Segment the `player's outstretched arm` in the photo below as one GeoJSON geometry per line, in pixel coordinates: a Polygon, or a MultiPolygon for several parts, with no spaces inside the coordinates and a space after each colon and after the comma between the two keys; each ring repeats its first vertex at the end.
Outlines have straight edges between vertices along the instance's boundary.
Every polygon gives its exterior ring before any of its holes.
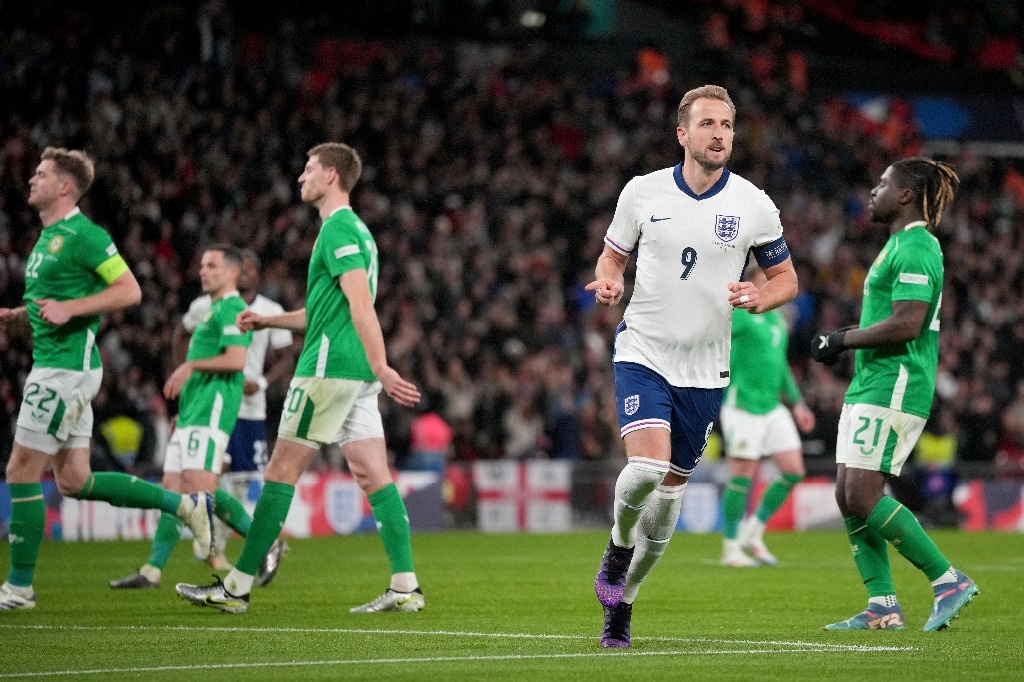
{"type": "Polygon", "coordinates": [[[385,346],[383,336],[370,293],[365,269],[355,269],[343,273],[339,278],[341,288],[349,302],[354,327],[365,350],[373,373],[381,383],[388,396],[400,405],[411,407],[420,401],[420,393],[414,384],[404,379],[387,363],[385,346]]]}
{"type": "Polygon", "coordinates": [[[86,297],[61,301],[50,299],[40,299],[33,302],[40,307],[39,314],[42,319],[51,324],[57,326],[65,323],[74,317],[96,315],[115,311],[136,305],[141,301],[141,289],[132,272],[128,270],[109,283],[105,289],[95,294],[86,297]]]}
{"type": "Polygon", "coordinates": [[[602,253],[599,257],[595,269],[595,280],[584,287],[588,291],[594,291],[596,300],[599,304],[611,306],[616,304],[620,301],[624,291],[624,274],[627,261],[627,257],[622,255],[605,245],[602,253]]]}
{"type": "Polygon", "coordinates": [[[261,316],[249,310],[242,311],[236,318],[236,324],[241,331],[256,331],[269,328],[281,328],[297,333],[304,333],[307,327],[306,309],[302,309],[270,316],[261,316]]]}

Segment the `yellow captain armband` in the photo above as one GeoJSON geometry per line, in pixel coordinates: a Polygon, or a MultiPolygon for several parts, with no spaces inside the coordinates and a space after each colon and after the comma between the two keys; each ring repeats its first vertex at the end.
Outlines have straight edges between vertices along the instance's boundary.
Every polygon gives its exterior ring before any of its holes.
{"type": "Polygon", "coordinates": [[[95,270],[96,274],[100,276],[104,281],[108,285],[125,273],[129,271],[129,267],[120,254],[116,254],[99,265],[95,270]]]}

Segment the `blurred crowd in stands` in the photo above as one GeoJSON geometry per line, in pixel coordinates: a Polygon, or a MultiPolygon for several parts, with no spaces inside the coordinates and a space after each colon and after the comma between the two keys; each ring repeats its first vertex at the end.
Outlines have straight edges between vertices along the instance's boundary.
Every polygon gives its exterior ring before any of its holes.
{"type": "MultiPolygon", "coordinates": [[[[733,169],[765,189],[779,207],[802,289],[787,311],[792,327],[791,362],[820,426],[810,439],[827,472],[850,365],[829,368],[807,361],[810,334],[856,322],[866,269],[886,237],[867,223],[868,192],[890,161],[921,152],[922,142],[907,108],[897,98],[883,121],[866,118],[839,95],[815,95],[802,54],[742,49],[745,33],[704,13],[699,63],[673,64],[653,47],[639,52],[635,65],[594,78],[553,66],[544,44],[367,40],[315,31],[296,18],[257,33],[237,30],[224,4],[212,2],[195,17],[160,5],[133,24],[77,24],[75,15],[25,27],[0,27],[0,306],[19,305],[25,258],[38,235],[38,216],[26,205],[27,183],[45,145],[84,148],[97,159],[97,181],[83,202],[85,212],[111,232],[144,289],[143,305],[105,318],[99,339],[107,372],[96,408],[99,443],[115,456],[126,446],[110,420],[124,417],[138,425],[127,449],[138,451],[138,470],[157,460],[173,407],[158,391],[170,369],[171,332],[198,291],[198,256],[206,242],[235,242],[257,251],[264,263],[262,292],[291,309],[302,306],[307,261],[320,221],[298,198],[296,180],[311,146],[325,140],[344,140],[362,152],[365,173],[353,197],[354,208],[375,233],[382,258],[377,304],[393,364],[425,392],[424,406],[415,412],[381,402],[397,464],[436,462],[438,451],[455,460],[542,457],[611,461],[621,456],[611,371],[612,336],[622,310],[599,308],[585,291],[622,186],[633,176],[676,164],[681,157],[674,135],[676,104],[685,89],[711,81],[728,86],[739,109],[733,169]]],[[[999,451],[1008,472],[1024,458],[1024,177],[1017,165],[964,153],[952,159],[964,184],[937,233],[947,254],[938,395],[919,459],[927,486],[945,487],[954,461],[989,465],[999,451]]],[[[30,334],[25,327],[0,331],[0,459],[10,445],[22,382],[30,366],[30,334]]],[[[270,388],[271,405],[280,403],[288,377],[270,388]]]]}

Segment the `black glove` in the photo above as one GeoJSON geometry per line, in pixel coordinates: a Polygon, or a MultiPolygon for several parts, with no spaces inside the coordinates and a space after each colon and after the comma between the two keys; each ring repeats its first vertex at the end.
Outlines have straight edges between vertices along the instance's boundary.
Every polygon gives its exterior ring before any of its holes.
{"type": "Polygon", "coordinates": [[[845,350],[844,339],[846,332],[853,327],[847,327],[842,329],[831,332],[820,332],[815,334],[811,346],[811,357],[815,360],[827,365],[833,365],[838,362],[841,354],[845,350]]]}

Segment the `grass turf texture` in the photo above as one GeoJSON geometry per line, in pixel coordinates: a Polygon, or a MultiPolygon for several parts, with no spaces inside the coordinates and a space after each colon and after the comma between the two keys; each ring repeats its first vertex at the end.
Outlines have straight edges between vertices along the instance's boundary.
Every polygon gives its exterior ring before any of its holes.
{"type": "MultiPolygon", "coordinates": [[[[892,551],[895,580],[909,629],[897,632],[823,632],[822,625],[860,612],[867,603],[844,536],[838,532],[770,534],[767,542],[782,562],[777,568],[731,569],[719,567],[720,537],[677,534],[667,554],[640,592],[633,614],[633,649],[608,652],[597,647],[603,617],[591,585],[608,534],[592,532],[550,536],[448,533],[414,535],[417,567],[428,605],[422,613],[348,614],[348,608],[372,599],[386,587],[387,564],[375,535],[288,541],[292,548],[273,584],[255,592],[249,614],[233,616],[191,606],[175,596],[175,581],[209,582],[209,569],[191,559],[189,543],[178,543],[160,590],[113,591],[106,582],[134,571],[148,553],[148,542],[44,543],[35,584],[39,605],[29,612],[0,612],[0,677],[166,680],[340,679],[353,680],[641,680],[664,679],[850,680],[1023,679],[1024,659],[1021,628],[1024,537],[1018,534],[934,532],[933,537],[957,566],[977,580],[982,593],[945,632],[922,633],[932,603],[931,587],[922,575],[892,551]]],[[[232,539],[228,556],[237,556],[241,542],[232,539]]],[[[10,557],[5,545],[1,553],[5,567],[10,557]]]]}

